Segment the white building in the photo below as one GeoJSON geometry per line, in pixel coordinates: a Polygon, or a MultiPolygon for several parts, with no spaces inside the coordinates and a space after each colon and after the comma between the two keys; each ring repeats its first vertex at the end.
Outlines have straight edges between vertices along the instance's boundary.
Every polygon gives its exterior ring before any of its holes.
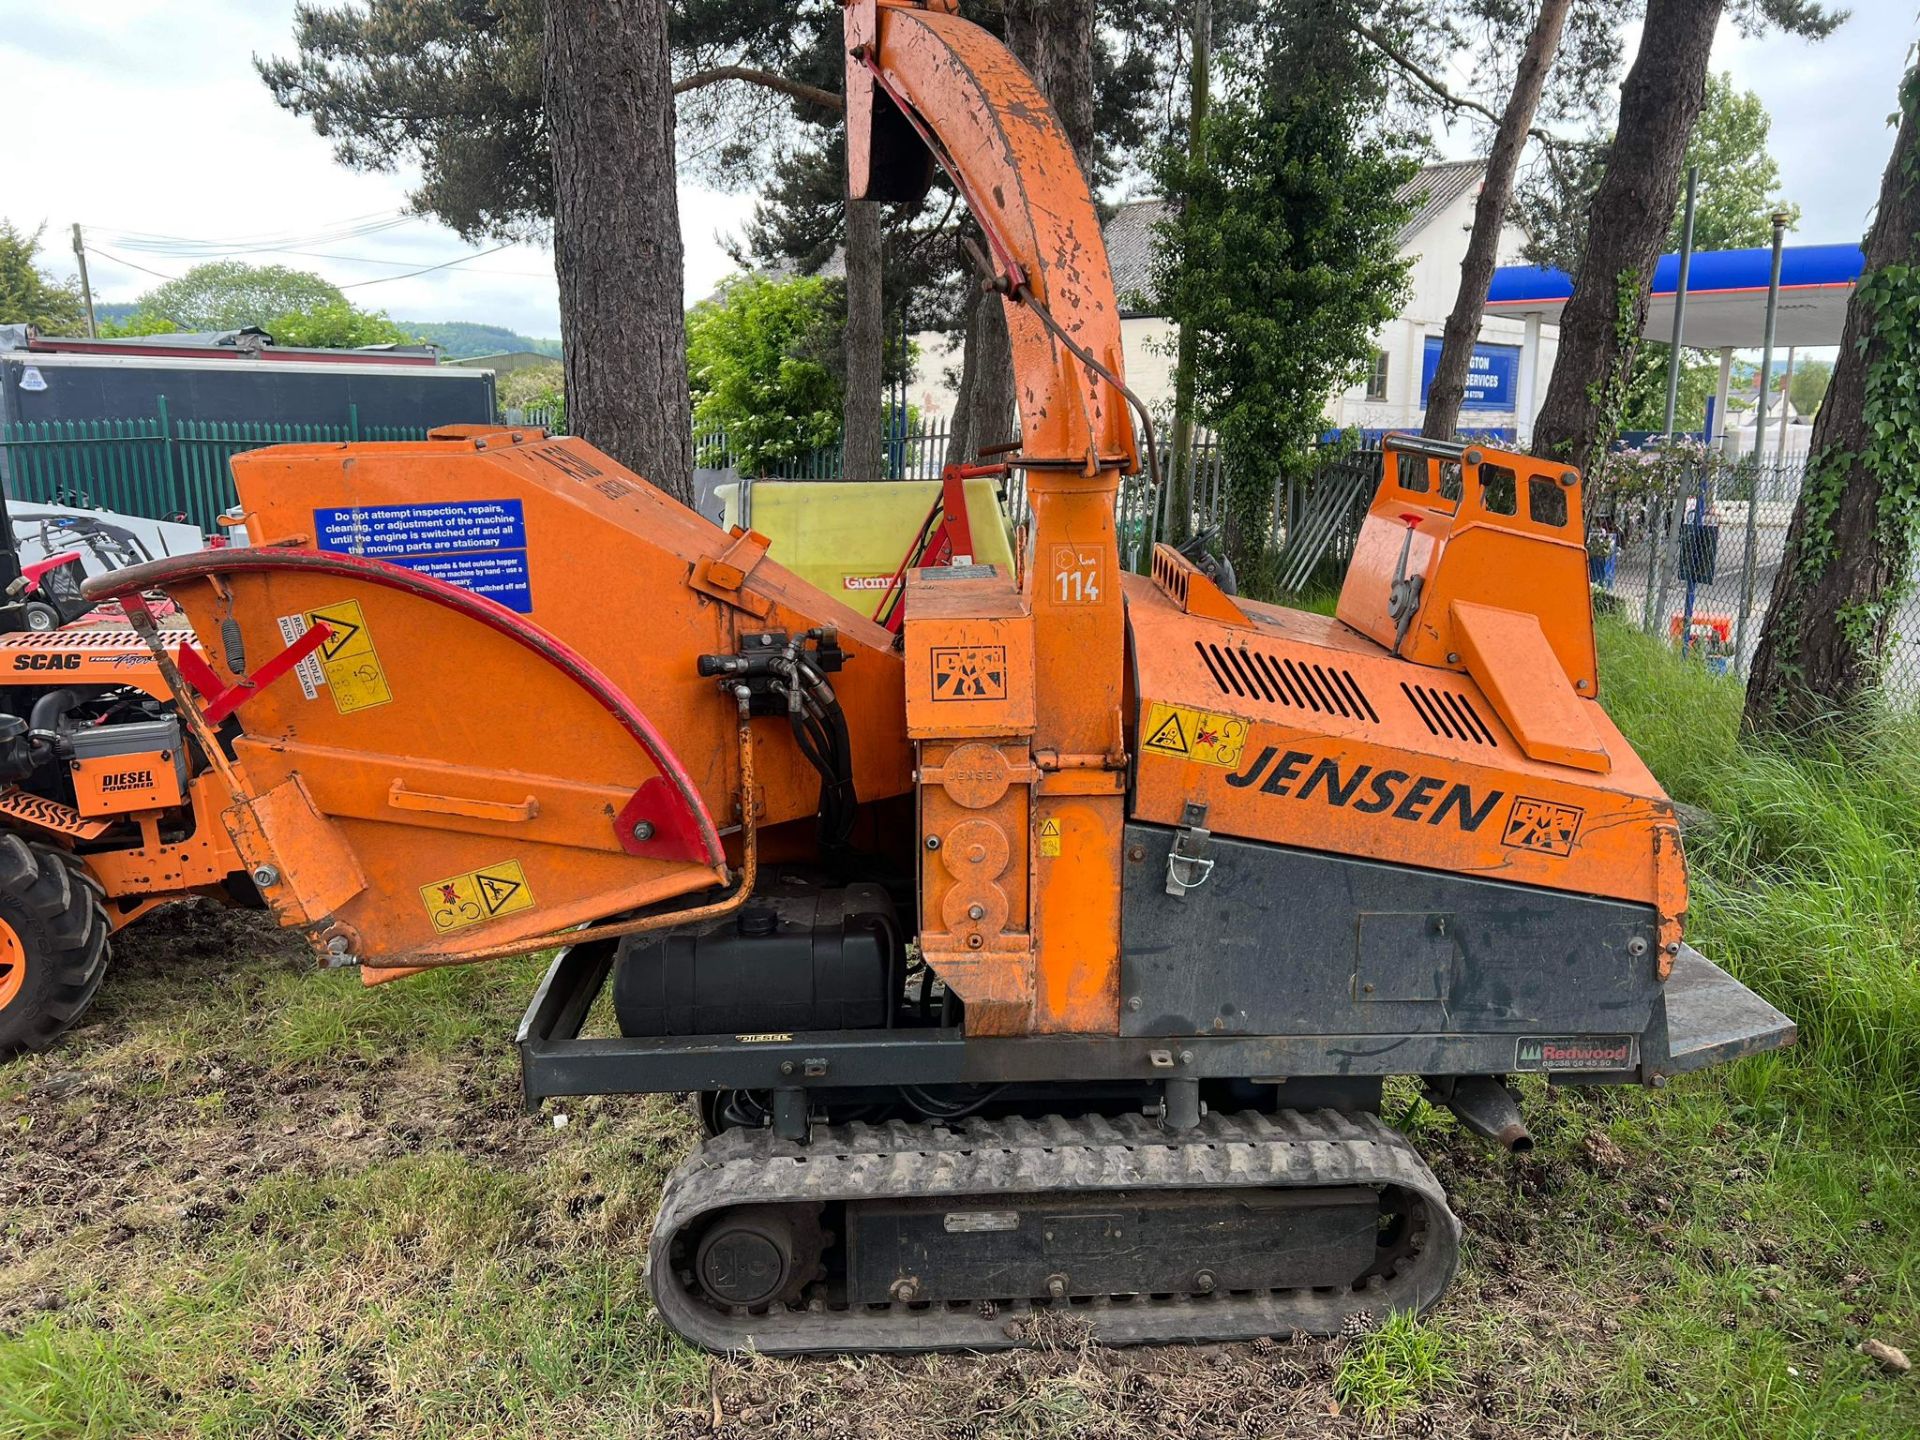
{"type": "MultiPolygon", "coordinates": [[[[1472,160],[1426,166],[1399,193],[1414,208],[1398,237],[1400,253],[1411,260],[1409,297],[1400,314],[1377,335],[1378,353],[1369,379],[1329,399],[1326,414],[1331,428],[1418,429],[1424,413],[1425,388],[1457,290],[1485,162],[1472,160]]],[[[1122,203],[1104,230],[1120,305],[1128,385],[1157,413],[1170,412],[1176,327],[1150,307],[1156,224],[1167,212],[1163,201],[1149,199],[1122,203]]],[[[1529,438],[1557,346],[1557,326],[1540,320],[1488,316],[1482,320],[1475,370],[1460,428],[1529,438]]],[[[910,397],[927,420],[950,418],[960,363],[960,336],[928,331],[916,337],[920,349],[910,397]]],[[[1497,263],[1517,263],[1525,237],[1510,224],[1502,234],[1497,263]]]]}

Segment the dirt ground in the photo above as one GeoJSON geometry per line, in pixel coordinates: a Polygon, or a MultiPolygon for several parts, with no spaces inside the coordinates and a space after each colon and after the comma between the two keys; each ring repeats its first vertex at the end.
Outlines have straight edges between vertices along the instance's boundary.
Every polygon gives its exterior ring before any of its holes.
{"type": "Polygon", "coordinates": [[[1674,1349],[1674,1307],[1727,1338],[1733,1358],[1785,1344],[1799,1382],[1846,1386],[1868,1434],[1916,1422],[1910,1388],[1849,1359],[1852,1342],[1886,1315],[1885,1275],[1799,1249],[1791,1231],[1760,1217],[1733,1228],[1693,1223],[1726,1207],[1755,1156],[1709,1098],[1694,1154],[1635,1148],[1638,1099],[1528,1094],[1541,1149],[1523,1163],[1495,1156],[1430,1112],[1411,1118],[1470,1236],[1461,1280],[1432,1318],[1349,1340],[1109,1352],[1066,1323],[1037,1325],[1024,1348],[996,1356],[824,1361],[708,1360],[665,1333],[640,1288],[644,1245],[660,1178],[697,1138],[689,1107],[664,1097],[520,1109],[510,1036],[538,969],[529,963],[363,991],[352,974],[315,974],[303,945],[254,915],[178,906],[132,928],[89,1022],[52,1053],[0,1067],[0,1435],[727,1435],[1212,1437],[1390,1435],[1476,1437],[1803,1433],[1797,1422],[1755,1431],[1738,1372],[1674,1349]],[[1851,1297],[1828,1329],[1807,1330],[1771,1277],[1798,1268],[1811,1289],[1851,1297]]]}

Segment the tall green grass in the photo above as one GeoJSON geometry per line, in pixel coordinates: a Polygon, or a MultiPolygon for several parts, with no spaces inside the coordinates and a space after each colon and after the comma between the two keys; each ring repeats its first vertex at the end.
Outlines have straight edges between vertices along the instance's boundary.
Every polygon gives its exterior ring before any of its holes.
{"type": "Polygon", "coordinates": [[[1794,1017],[1801,1029],[1800,1051],[1763,1070],[1766,1077],[1800,1092],[1799,1098],[1909,1132],[1920,1130],[1920,743],[1920,716],[1882,709],[1785,744],[1762,743],[1739,733],[1742,689],[1623,624],[1601,624],[1602,702],[1674,799],[1703,813],[1685,827],[1692,889],[1689,941],[1794,1017]]]}

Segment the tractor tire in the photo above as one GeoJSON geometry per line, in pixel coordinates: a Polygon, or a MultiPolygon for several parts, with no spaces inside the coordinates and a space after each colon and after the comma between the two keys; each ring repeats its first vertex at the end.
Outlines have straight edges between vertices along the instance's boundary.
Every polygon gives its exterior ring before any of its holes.
{"type": "Polygon", "coordinates": [[[26,624],[28,629],[35,632],[46,632],[59,629],[62,623],[60,615],[56,608],[43,602],[29,600],[24,607],[26,624]]]}
{"type": "Polygon", "coordinates": [[[14,834],[0,834],[0,1060],[47,1047],[82,1016],[102,981],[109,960],[109,927],[99,884],[79,860],[49,846],[29,842],[14,834]]]}

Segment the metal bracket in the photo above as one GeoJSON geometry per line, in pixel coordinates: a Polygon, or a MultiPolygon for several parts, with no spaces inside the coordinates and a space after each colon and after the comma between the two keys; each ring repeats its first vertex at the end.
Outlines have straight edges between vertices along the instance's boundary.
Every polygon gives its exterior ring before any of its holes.
{"type": "Polygon", "coordinates": [[[1184,806],[1182,823],[1167,857],[1166,893],[1175,898],[1183,898],[1188,892],[1204,885],[1211,876],[1215,861],[1206,854],[1212,844],[1211,831],[1205,827],[1207,807],[1204,803],[1189,802],[1184,806]]]}

